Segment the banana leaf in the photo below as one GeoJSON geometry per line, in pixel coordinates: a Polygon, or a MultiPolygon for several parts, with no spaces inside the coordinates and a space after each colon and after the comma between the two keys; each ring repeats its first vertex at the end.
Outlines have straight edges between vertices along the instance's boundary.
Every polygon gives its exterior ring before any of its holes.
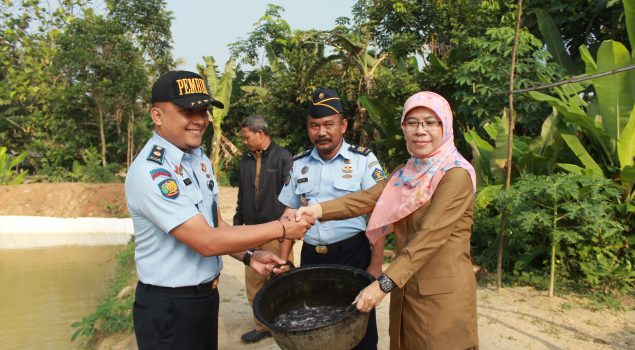
{"type": "Polygon", "coordinates": [[[249,94],[254,94],[262,98],[266,97],[269,91],[267,88],[256,86],[241,86],[240,89],[245,92],[249,94]]]}
{"type": "Polygon", "coordinates": [[[505,183],[505,167],[507,160],[507,145],[509,129],[509,122],[507,116],[508,111],[506,108],[501,119],[502,123],[498,124],[498,129],[496,133],[494,148],[491,155],[490,162],[492,173],[496,181],[495,183],[505,183]]]}
{"type": "Polygon", "coordinates": [[[632,50],[635,55],[635,0],[621,0],[624,10],[625,20],[627,32],[629,37],[630,45],[632,50]]]}
{"type": "MultiPolygon", "coordinates": [[[[582,110],[580,106],[576,103],[570,103],[571,100],[565,102],[565,101],[539,92],[533,91],[528,94],[534,99],[547,102],[559,111],[564,117],[566,121],[581,129],[589,138],[592,143],[597,149],[602,151],[606,159],[612,159],[611,145],[611,141],[602,128],[598,126],[594,120],[582,110]]],[[[575,149],[573,151],[577,153],[575,149]]]]}
{"type": "Polygon", "coordinates": [[[465,139],[472,148],[472,161],[471,163],[475,169],[477,180],[477,185],[482,186],[492,180],[494,176],[490,168],[490,160],[491,154],[494,148],[488,142],[481,138],[475,130],[469,130],[464,133],[465,139]]]}
{"type": "Polygon", "coordinates": [[[595,161],[582,144],[577,136],[573,134],[571,134],[569,130],[563,127],[560,131],[562,137],[565,142],[584,166],[589,171],[592,176],[597,177],[604,177],[603,172],[601,168],[595,161]]]}
{"type": "Polygon", "coordinates": [[[591,54],[586,46],[582,45],[579,47],[579,51],[581,55],[581,57],[585,64],[585,73],[588,74],[593,74],[598,72],[597,67],[597,65],[591,54]]]}
{"type": "Polygon", "coordinates": [[[617,144],[618,157],[620,162],[620,168],[623,170],[625,166],[630,166],[634,164],[635,150],[635,107],[631,110],[629,119],[621,134],[617,144]]]}
{"type": "MultiPolygon", "coordinates": [[[[600,109],[602,116],[602,124],[607,134],[613,142],[620,138],[621,131],[625,126],[629,118],[629,114],[633,107],[635,92],[630,89],[631,81],[635,79],[635,72],[630,71],[613,74],[598,78],[592,80],[598,99],[600,109]]],[[[597,65],[598,71],[602,72],[628,65],[630,62],[630,55],[624,44],[610,40],[606,40],[600,46],[597,56],[597,65]]]]}
{"type": "Polygon", "coordinates": [[[543,35],[547,49],[555,61],[569,73],[573,73],[574,69],[574,64],[565,47],[560,31],[551,17],[544,9],[538,9],[533,12],[535,13],[539,29],[543,35]]]}

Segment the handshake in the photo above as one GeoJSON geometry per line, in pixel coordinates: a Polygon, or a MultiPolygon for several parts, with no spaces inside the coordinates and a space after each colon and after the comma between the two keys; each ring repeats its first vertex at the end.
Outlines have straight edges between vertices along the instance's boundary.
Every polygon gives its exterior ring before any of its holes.
{"type": "Polygon", "coordinates": [[[283,235],[280,239],[302,239],[306,233],[322,215],[321,205],[317,204],[314,204],[309,206],[300,208],[294,211],[287,211],[279,220],[283,227],[283,235]]]}

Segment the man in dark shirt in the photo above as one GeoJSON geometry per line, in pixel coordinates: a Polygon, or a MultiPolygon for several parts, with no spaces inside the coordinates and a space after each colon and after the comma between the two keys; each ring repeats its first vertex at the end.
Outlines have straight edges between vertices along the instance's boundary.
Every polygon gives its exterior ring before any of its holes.
{"type": "MultiPolygon", "coordinates": [[[[278,146],[270,137],[266,120],[262,116],[252,115],[243,120],[240,125],[243,140],[248,149],[240,161],[239,166],[239,188],[236,213],[233,219],[233,225],[250,225],[279,219],[285,208],[278,200],[278,196],[284,184],[293,162],[290,152],[278,146]]],[[[251,306],[256,293],[267,279],[246,268],[245,273],[245,280],[247,297],[251,306]]],[[[240,337],[245,343],[254,343],[272,335],[261,323],[254,319],[255,328],[240,337]]],[[[259,248],[271,251],[278,255],[280,246],[278,241],[274,240],[254,248],[259,248]]],[[[288,259],[293,260],[291,254],[288,259]]]]}

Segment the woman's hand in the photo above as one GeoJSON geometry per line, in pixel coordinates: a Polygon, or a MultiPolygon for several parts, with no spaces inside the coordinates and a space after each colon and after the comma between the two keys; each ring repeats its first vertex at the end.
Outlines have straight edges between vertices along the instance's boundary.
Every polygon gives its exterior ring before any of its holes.
{"type": "Polygon", "coordinates": [[[309,216],[315,219],[318,219],[322,217],[322,208],[320,204],[319,203],[317,204],[313,204],[305,207],[301,207],[296,211],[295,216],[296,221],[297,221],[301,220],[302,216],[309,216]]]}
{"type": "Polygon", "coordinates": [[[353,303],[355,303],[358,310],[362,312],[370,312],[374,308],[378,306],[386,295],[379,287],[379,282],[375,281],[368,286],[359,293],[355,299],[353,303]]]}

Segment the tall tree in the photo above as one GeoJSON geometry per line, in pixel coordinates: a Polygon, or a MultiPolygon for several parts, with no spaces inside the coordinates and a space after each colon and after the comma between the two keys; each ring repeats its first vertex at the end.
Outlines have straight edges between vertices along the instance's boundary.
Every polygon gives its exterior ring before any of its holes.
{"type": "Polygon", "coordinates": [[[46,131],[48,124],[57,122],[51,116],[50,104],[56,78],[51,68],[56,51],[55,41],[66,24],[83,5],[83,1],[67,0],[59,1],[57,8],[46,7],[39,1],[0,1],[0,75],[0,115],[0,144],[10,145],[11,150],[18,151],[32,147],[34,141],[45,142],[52,136],[46,131]]]}
{"type": "Polygon", "coordinates": [[[171,23],[174,18],[171,11],[167,10],[165,0],[107,0],[110,18],[124,26],[132,36],[137,47],[141,49],[148,65],[158,75],[162,74],[171,69],[174,65],[174,61],[171,53],[172,45],[171,23]]]}
{"type": "MultiPolygon", "coordinates": [[[[107,163],[107,141],[106,134],[107,124],[120,124],[123,116],[123,110],[134,105],[137,100],[141,98],[140,94],[147,85],[147,78],[145,74],[141,53],[132,42],[131,38],[122,24],[114,20],[87,13],[85,18],[74,20],[58,40],[60,49],[56,58],[56,69],[63,76],[66,86],[75,85],[75,95],[79,91],[83,92],[87,103],[85,111],[90,119],[97,118],[101,160],[104,167],[107,163]]],[[[67,96],[68,101],[72,101],[77,96],[67,96]]]]}

